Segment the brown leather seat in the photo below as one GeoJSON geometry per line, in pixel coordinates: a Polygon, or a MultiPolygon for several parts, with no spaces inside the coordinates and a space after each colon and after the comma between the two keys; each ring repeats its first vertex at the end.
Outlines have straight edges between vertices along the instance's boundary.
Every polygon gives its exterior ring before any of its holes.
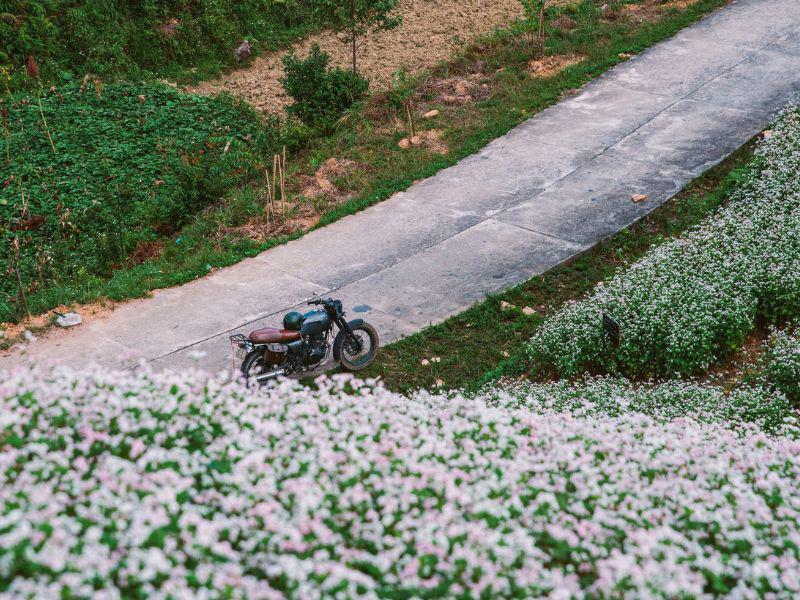
{"type": "Polygon", "coordinates": [[[263,344],[274,343],[285,344],[300,339],[300,333],[296,331],[272,328],[265,328],[251,332],[249,336],[250,341],[256,344],[263,344]]]}

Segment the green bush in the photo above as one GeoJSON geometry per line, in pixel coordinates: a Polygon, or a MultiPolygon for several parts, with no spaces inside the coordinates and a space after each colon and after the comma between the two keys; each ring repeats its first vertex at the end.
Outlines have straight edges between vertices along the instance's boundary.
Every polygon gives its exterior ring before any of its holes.
{"type": "Polygon", "coordinates": [[[307,58],[299,58],[292,51],[283,58],[285,76],[280,80],[286,92],[295,102],[286,110],[307,125],[323,129],[330,128],[337,119],[358,100],[364,97],[368,89],[368,81],[361,76],[339,67],[329,68],[330,56],[314,44],[307,58]]]}
{"type": "MultiPolygon", "coordinates": [[[[254,173],[260,157],[279,147],[274,127],[259,124],[259,118],[245,104],[226,98],[209,98],[184,94],[161,84],[127,84],[89,85],[68,84],[41,96],[17,93],[8,106],[9,138],[0,140],[0,264],[3,271],[13,258],[13,239],[20,240],[19,264],[24,284],[32,294],[48,286],[89,275],[106,276],[121,266],[139,244],[162,240],[254,173]]],[[[16,283],[14,277],[0,277],[0,321],[13,318],[16,283]]]]}
{"type": "Polygon", "coordinates": [[[760,378],[767,385],[782,393],[797,406],[800,402],[800,328],[792,330],[788,329],[774,332],[764,346],[764,353],[761,360],[761,369],[760,378]]]}

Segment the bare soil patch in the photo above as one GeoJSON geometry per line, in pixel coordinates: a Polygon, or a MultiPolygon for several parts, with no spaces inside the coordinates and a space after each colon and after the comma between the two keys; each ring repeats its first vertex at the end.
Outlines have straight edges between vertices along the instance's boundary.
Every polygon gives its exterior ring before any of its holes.
{"type": "Polygon", "coordinates": [[[265,210],[264,215],[250,219],[242,225],[234,227],[225,226],[220,228],[217,233],[218,237],[247,238],[261,242],[276,236],[308,231],[318,223],[321,214],[326,210],[351,198],[354,192],[341,190],[340,179],[346,178],[366,169],[365,165],[352,160],[332,158],[327,159],[312,176],[305,173],[295,173],[287,181],[289,193],[285,216],[280,209],[277,216],[271,218],[265,210]]]}
{"type": "MultiPolygon", "coordinates": [[[[471,39],[522,16],[519,0],[400,0],[399,11],[403,16],[403,24],[395,30],[371,35],[359,49],[358,58],[361,72],[371,80],[373,91],[389,87],[394,73],[404,69],[409,72],[415,72],[449,58],[453,51],[471,39]]],[[[255,58],[247,67],[193,87],[190,91],[210,95],[225,92],[244,98],[259,111],[278,113],[290,102],[279,83],[279,78],[283,75],[282,60],[284,50],[255,58]]],[[[350,49],[338,39],[333,32],[320,32],[295,45],[297,52],[302,55],[307,54],[312,44],[316,43],[331,56],[331,64],[348,67],[350,63],[350,49]]]]}
{"type": "Polygon", "coordinates": [[[334,157],[327,159],[312,177],[301,173],[298,178],[301,189],[300,195],[309,200],[313,200],[326,196],[333,200],[342,201],[350,197],[352,193],[342,193],[335,184],[336,179],[347,175],[357,169],[364,167],[355,161],[347,159],[338,159],[334,157]]]}
{"type": "Polygon", "coordinates": [[[639,4],[631,4],[625,5],[624,11],[628,19],[634,24],[638,24],[654,22],[658,20],[667,12],[674,9],[683,10],[695,4],[698,0],[648,0],[639,4]]]}
{"type": "Polygon", "coordinates": [[[99,302],[84,304],[62,305],[46,313],[29,317],[24,319],[18,323],[0,322],[0,354],[8,354],[13,352],[15,346],[28,343],[46,334],[49,336],[67,332],[70,328],[61,328],[54,323],[57,313],[65,314],[73,311],[81,316],[83,322],[76,327],[83,327],[87,323],[107,315],[116,307],[117,303],[110,300],[105,300],[99,302]]]}
{"type": "Polygon", "coordinates": [[[528,70],[531,75],[537,77],[548,77],[556,74],[568,67],[576,64],[583,60],[582,56],[575,54],[570,54],[566,55],[560,55],[548,56],[541,59],[532,60],[528,64],[528,70]]]}
{"type": "Polygon", "coordinates": [[[443,138],[443,131],[436,129],[421,131],[409,138],[402,138],[398,144],[401,149],[408,149],[413,147],[418,148],[425,148],[432,152],[444,155],[448,153],[449,149],[443,138]]]}

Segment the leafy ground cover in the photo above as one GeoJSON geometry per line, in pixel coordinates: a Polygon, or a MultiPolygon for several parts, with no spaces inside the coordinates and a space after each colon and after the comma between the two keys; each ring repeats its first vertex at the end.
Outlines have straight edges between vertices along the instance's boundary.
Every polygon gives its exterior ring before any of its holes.
{"type": "MultiPolygon", "coordinates": [[[[57,285],[41,285],[38,280],[22,282],[30,291],[32,304],[40,311],[75,302],[90,302],[107,297],[118,299],[142,296],[152,289],[181,283],[206,274],[210,268],[223,267],[298,235],[312,227],[321,226],[369,206],[473,152],[512,127],[625,58],[672,34],[725,1],[702,0],[688,7],[660,13],[655,20],[633,20],[622,3],[602,12],[591,2],[550,9],[544,48],[520,25],[467,46],[457,59],[415,79],[400,81],[391,93],[377,97],[345,117],[331,136],[316,137],[310,130],[290,124],[280,133],[289,150],[288,187],[291,205],[286,221],[268,223],[264,215],[265,200],[261,178],[214,203],[191,220],[143,265],[121,263],[103,278],[83,276],[60,277],[57,285]],[[421,129],[421,114],[435,108],[440,114],[423,125],[440,138],[436,147],[418,146],[400,150],[397,143],[408,135],[403,126],[406,102],[410,102],[421,129]],[[306,185],[332,156],[352,168],[339,170],[330,178],[331,190],[318,194],[306,185]],[[541,67],[542,56],[556,59],[566,56],[579,57],[579,61],[561,70],[532,70],[532,61],[541,67]],[[453,102],[446,98],[457,81],[465,81],[481,93],[453,102]]],[[[5,299],[7,304],[16,304],[12,296],[5,299]]]]}
{"type": "MultiPolygon", "coordinates": [[[[0,263],[19,268],[32,312],[47,310],[62,283],[91,286],[125,265],[134,269],[154,252],[159,255],[163,242],[227,192],[231,186],[246,180],[257,170],[259,160],[274,141],[273,129],[259,120],[246,105],[223,98],[215,99],[186,95],[159,84],[88,84],[71,84],[42,94],[17,94],[5,105],[7,133],[0,147],[0,221],[0,263]]],[[[0,278],[0,321],[9,320],[20,312],[16,277],[0,278]]]]}
{"type": "Polygon", "coordinates": [[[245,37],[258,48],[276,49],[284,46],[314,25],[312,16],[313,2],[306,0],[199,0],[154,2],[90,0],[78,3],[65,0],[13,0],[0,11],[0,66],[6,67],[11,76],[11,84],[15,89],[30,87],[24,68],[30,55],[38,62],[42,77],[49,82],[67,82],[80,78],[86,72],[105,77],[125,76],[133,80],[152,75],[194,77],[207,76],[236,61],[233,51],[245,37]]]}
{"type": "MultiPolygon", "coordinates": [[[[697,597],[729,594],[793,596],[800,591],[798,553],[800,452],[791,428],[778,435],[767,435],[756,426],[733,422],[701,423],[688,415],[666,422],[638,412],[582,415],[563,411],[556,391],[526,395],[496,392],[484,397],[418,395],[408,398],[347,378],[319,380],[314,390],[287,381],[267,390],[248,390],[240,384],[193,373],[173,374],[37,371],[18,369],[0,380],[0,481],[0,591],[15,596],[157,595],[291,597],[528,597],[557,592],[563,596],[697,597]]],[[[766,398],[764,391],[744,392],[757,404],[766,398]]],[[[675,392],[680,399],[694,394],[689,388],[675,392]]],[[[618,393],[594,389],[594,398],[618,393]]]]}
{"type": "Polygon", "coordinates": [[[773,323],[796,317],[800,302],[800,188],[797,176],[800,171],[800,110],[792,107],[784,111],[774,124],[772,135],[759,146],[752,169],[741,182],[726,206],[681,237],[653,248],[646,256],[599,286],[585,300],[569,303],[544,323],[533,336],[527,350],[534,364],[554,367],[561,375],[572,375],[585,371],[605,370],[639,376],[648,375],[671,376],[703,372],[718,358],[739,348],[758,322],[773,323]],[[602,314],[609,314],[620,324],[620,341],[616,345],[603,333],[602,314]]]}

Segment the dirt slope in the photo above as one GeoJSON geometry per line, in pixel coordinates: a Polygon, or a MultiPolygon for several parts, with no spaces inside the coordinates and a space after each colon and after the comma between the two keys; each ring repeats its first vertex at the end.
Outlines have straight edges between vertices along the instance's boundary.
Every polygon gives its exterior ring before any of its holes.
{"type": "MultiPolygon", "coordinates": [[[[371,80],[373,89],[387,86],[395,72],[403,68],[413,72],[449,57],[454,49],[464,42],[522,16],[519,0],[400,0],[399,10],[403,17],[403,24],[395,30],[372,35],[359,49],[358,58],[361,71],[371,80]]],[[[244,98],[259,111],[278,112],[288,103],[278,79],[282,74],[281,58],[285,52],[276,52],[256,58],[248,66],[217,79],[205,82],[189,90],[204,94],[215,94],[225,91],[244,98]]],[[[333,63],[348,67],[351,60],[349,47],[330,32],[323,32],[308,38],[295,46],[300,54],[305,54],[314,42],[331,55],[333,63]]]]}

